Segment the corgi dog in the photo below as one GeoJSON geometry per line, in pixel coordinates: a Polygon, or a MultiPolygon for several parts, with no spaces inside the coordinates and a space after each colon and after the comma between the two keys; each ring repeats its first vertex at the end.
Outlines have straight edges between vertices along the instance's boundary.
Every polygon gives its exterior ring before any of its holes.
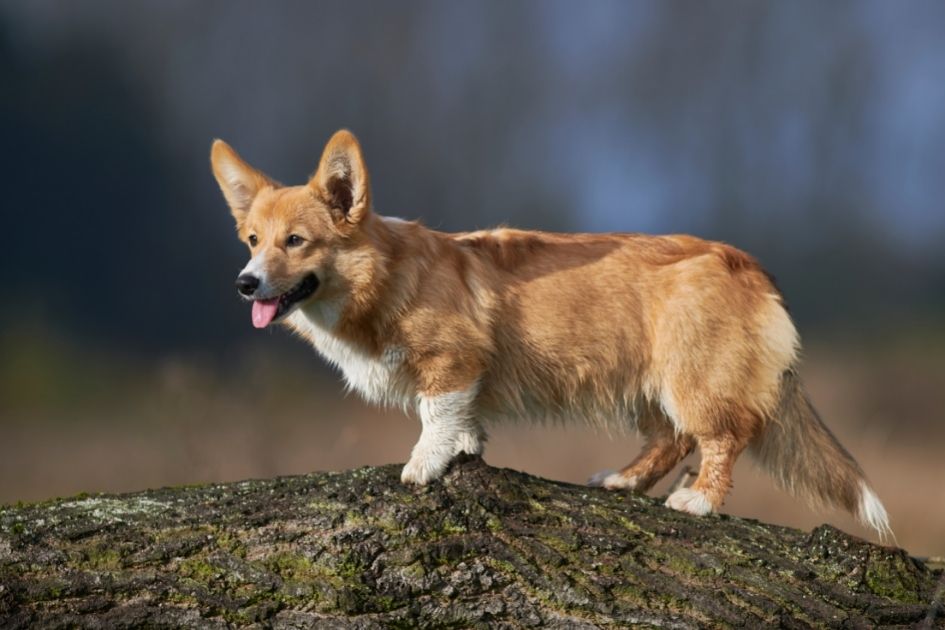
{"type": "Polygon", "coordinates": [[[216,139],[211,152],[212,170],[234,217],[239,238],[249,247],[250,259],[236,280],[238,292],[252,303],[252,324],[259,329],[279,322],[310,342],[368,402],[402,407],[420,417],[422,432],[401,474],[402,482],[424,485],[440,477],[458,454],[482,454],[488,424],[513,419],[578,421],[639,430],[646,439],[642,452],[622,470],[595,475],[589,483],[609,489],[645,492],[697,447],[701,452],[700,472],[692,485],[669,494],[666,506],[699,516],[718,510],[729,492],[735,460],[747,448],[784,488],[807,499],[848,510],[883,536],[890,531],[886,512],[860,468],[819,419],[798,377],[799,338],[779,291],[754,258],[728,245],[683,235],[567,234],[501,229],[451,234],[434,231],[416,222],[381,216],[372,209],[370,181],[359,142],[343,129],[328,141],[314,174],[305,185],[284,186],[247,164],[227,143],[216,139]]]}

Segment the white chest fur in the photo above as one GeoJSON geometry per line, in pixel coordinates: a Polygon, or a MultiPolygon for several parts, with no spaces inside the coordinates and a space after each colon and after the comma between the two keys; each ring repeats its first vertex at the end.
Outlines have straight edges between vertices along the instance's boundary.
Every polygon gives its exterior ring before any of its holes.
{"type": "Polygon", "coordinates": [[[414,388],[404,368],[404,351],[396,347],[387,347],[380,356],[371,356],[356,346],[334,335],[332,331],[337,321],[337,309],[330,305],[320,304],[302,311],[298,310],[290,316],[291,323],[307,336],[326,360],[341,370],[349,389],[354,390],[371,403],[406,408],[414,404],[414,388]]]}

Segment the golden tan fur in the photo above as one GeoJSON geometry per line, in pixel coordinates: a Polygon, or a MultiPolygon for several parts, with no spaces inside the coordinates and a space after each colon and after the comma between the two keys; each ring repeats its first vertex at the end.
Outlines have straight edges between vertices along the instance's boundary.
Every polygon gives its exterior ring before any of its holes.
{"type": "Polygon", "coordinates": [[[647,236],[632,234],[560,234],[502,229],[456,234],[440,233],[413,222],[387,219],[371,212],[369,180],[359,144],[346,130],[330,139],[316,173],[306,186],[284,187],[248,166],[223,142],[213,144],[213,169],[235,216],[240,239],[258,238],[251,252],[265,262],[265,274],[284,292],[312,271],[322,282],[316,294],[283,321],[335,362],[369,399],[420,409],[425,431],[408,467],[423,458],[404,479],[423,483],[438,476],[456,450],[481,451],[482,423],[513,419],[581,420],[607,426],[636,427],[649,437],[643,453],[631,465],[601,481],[606,486],[647,490],[698,444],[703,458],[701,473],[688,494],[670,496],[669,506],[697,513],[718,509],[729,489],[734,459],[750,445],[769,461],[778,460],[777,477],[786,485],[855,511],[861,498],[862,473],[832,438],[790,443],[804,432],[790,432],[786,443],[763,443],[771,425],[784,422],[814,423],[808,415],[785,412],[798,407],[798,394],[785,379],[797,363],[798,337],[777,289],[754,258],[730,246],[687,236],[647,236]],[[797,457],[825,462],[820,477],[800,483],[806,463],[797,457]],[[291,249],[281,246],[290,232],[304,237],[304,246],[291,249]],[[839,478],[845,483],[842,493],[822,489],[839,478]]]}

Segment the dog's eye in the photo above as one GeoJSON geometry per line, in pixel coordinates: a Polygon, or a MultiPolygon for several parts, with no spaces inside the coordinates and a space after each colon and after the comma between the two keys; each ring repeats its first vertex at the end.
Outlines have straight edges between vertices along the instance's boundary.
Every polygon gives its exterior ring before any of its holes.
{"type": "Polygon", "coordinates": [[[249,241],[250,246],[254,247],[256,246],[258,242],[258,238],[255,234],[251,234],[248,238],[248,243],[249,241]]]}
{"type": "Polygon", "coordinates": [[[295,247],[299,246],[303,244],[304,240],[301,236],[294,234],[287,237],[286,244],[287,247],[295,247]]]}

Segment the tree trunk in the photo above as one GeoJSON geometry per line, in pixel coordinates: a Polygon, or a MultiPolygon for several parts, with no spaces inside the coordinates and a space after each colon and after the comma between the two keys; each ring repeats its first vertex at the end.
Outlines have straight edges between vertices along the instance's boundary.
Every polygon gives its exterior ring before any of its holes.
{"type": "Polygon", "coordinates": [[[469,458],[454,464],[445,479],[421,490],[401,485],[398,466],[195,487],[169,488],[133,494],[89,496],[0,509],[0,625],[4,627],[223,627],[253,624],[263,627],[557,626],[586,628],[643,625],[687,628],[709,626],[860,627],[882,625],[942,625],[940,570],[933,570],[900,549],[873,545],[825,525],[810,533],[723,515],[695,518],[665,509],[655,500],[544,480],[469,458]]]}

